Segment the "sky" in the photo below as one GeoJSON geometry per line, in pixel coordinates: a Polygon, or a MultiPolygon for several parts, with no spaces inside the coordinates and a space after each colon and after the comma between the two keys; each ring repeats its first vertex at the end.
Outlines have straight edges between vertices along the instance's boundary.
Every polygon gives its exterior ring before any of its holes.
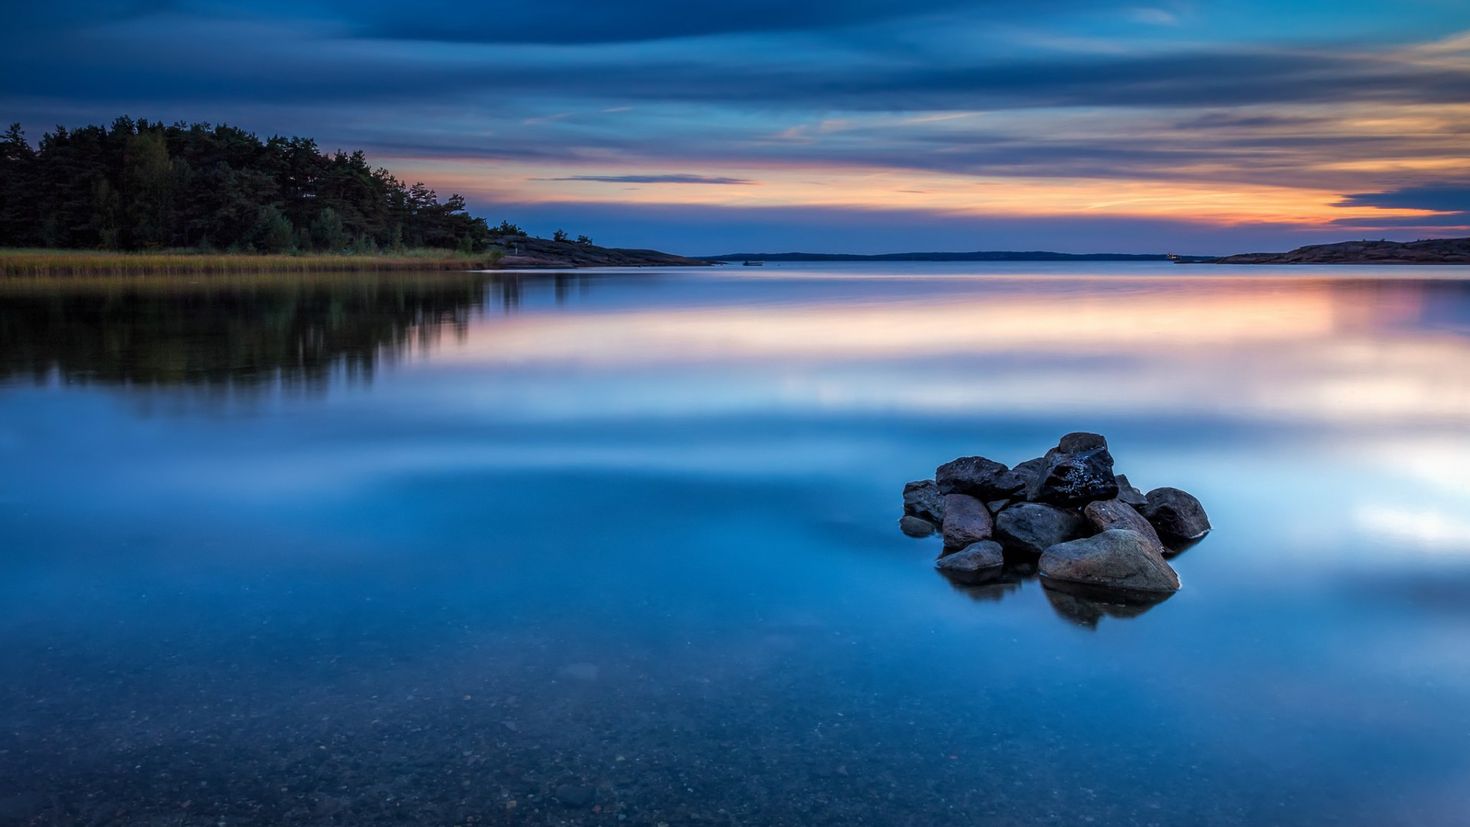
{"type": "Polygon", "coordinates": [[[1351,239],[1470,235],[1470,3],[1463,0],[1274,0],[1087,2],[1080,0],[750,0],[710,3],[669,0],[539,0],[530,3],[163,0],[54,0],[6,9],[0,33],[0,120],[21,122],[32,139],[54,127],[109,122],[118,116],[234,124],[261,134],[314,136],[325,149],[360,149],[402,178],[465,195],[475,213],[547,235],[558,226],[608,244],[692,254],[800,251],[875,253],[926,250],[1230,253],[1351,239]]]}

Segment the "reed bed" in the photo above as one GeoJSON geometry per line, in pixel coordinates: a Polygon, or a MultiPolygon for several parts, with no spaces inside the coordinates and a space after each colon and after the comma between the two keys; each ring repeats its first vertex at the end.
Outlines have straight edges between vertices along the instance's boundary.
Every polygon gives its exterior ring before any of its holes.
{"type": "Polygon", "coordinates": [[[400,270],[468,270],[492,267],[501,259],[499,251],[476,255],[467,255],[448,250],[427,249],[376,255],[349,255],[313,254],[289,255],[182,252],[125,253],[108,251],[0,249],[0,277],[42,277],[120,275],[198,275],[264,273],[293,273],[400,270]]]}

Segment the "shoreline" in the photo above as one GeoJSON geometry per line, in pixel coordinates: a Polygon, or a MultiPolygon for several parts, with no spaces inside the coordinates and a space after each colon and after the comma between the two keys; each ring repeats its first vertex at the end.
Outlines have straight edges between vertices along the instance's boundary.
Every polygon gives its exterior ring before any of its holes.
{"type": "Polygon", "coordinates": [[[708,265],[701,261],[656,252],[592,248],[567,257],[552,255],[506,255],[498,249],[485,254],[460,254],[449,251],[428,251],[381,255],[208,253],[202,252],[117,252],[80,250],[0,249],[0,278],[40,278],[106,276],[196,276],[370,272],[465,272],[513,269],[578,269],[602,267],[627,267],[634,268],[708,265]]]}

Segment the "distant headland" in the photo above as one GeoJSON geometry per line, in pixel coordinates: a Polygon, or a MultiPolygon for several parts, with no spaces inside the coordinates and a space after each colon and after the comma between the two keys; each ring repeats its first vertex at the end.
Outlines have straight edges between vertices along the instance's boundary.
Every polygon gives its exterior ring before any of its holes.
{"type": "Polygon", "coordinates": [[[1369,264],[1406,265],[1470,264],[1470,238],[1445,238],[1402,242],[1365,240],[1306,246],[1283,253],[1253,253],[1232,255],[1213,259],[1208,263],[1229,264],[1337,264],[1346,265],[1369,264]]]}
{"type": "Polygon", "coordinates": [[[368,161],[363,152],[324,152],[311,138],[260,137],[225,124],[159,122],[121,117],[108,126],[58,127],[32,146],[17,123],[0,136],[0,249],[0,275],[46,275],[384,270],[464,270],[494,267],[687,266],[706,262],[652,251],[599,247],[587,235],[572,236],[558,228],[551,239],[537,238],[507,220],[495,225],[469,213],[463,196],[443,198],[423,183],[408,183],[368,161]]]}

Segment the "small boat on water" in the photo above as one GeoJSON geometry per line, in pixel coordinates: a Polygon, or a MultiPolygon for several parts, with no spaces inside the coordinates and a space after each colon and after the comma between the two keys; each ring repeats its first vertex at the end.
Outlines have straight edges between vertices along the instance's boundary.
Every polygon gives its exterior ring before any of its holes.
{"type": "Polygon", "coordinates": [[[743,260],[743,266],[764,266],[764,261],[758,260],[743,260]]]}

